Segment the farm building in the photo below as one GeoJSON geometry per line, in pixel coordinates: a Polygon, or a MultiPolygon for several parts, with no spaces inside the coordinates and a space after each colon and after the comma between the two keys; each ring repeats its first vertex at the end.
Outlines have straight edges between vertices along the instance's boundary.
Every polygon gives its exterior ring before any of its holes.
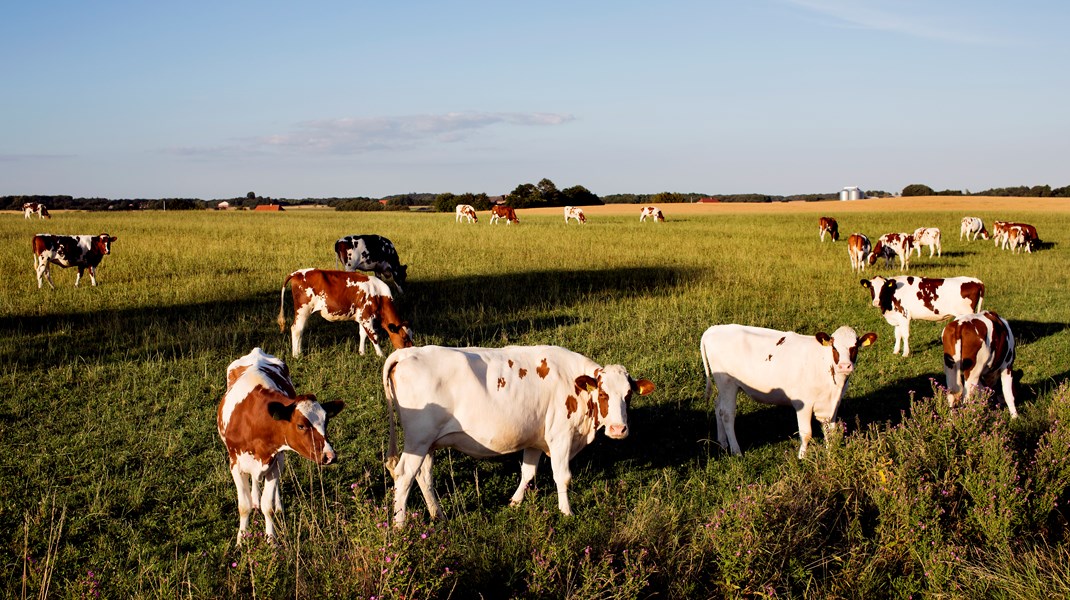
{"type": "Polygon", "coordinates": [[[285,210],[281,205],[277,204],[267,204],[265,205],[257,205],[254,210],[259,211],[280,212],[285,210]]]}
{"type": "Polygon", "coordinates": [[[863,199],[865,196],[863,191],[858,186],[849,186],[842,189],[839,195],[840,201],[863,199]]]}

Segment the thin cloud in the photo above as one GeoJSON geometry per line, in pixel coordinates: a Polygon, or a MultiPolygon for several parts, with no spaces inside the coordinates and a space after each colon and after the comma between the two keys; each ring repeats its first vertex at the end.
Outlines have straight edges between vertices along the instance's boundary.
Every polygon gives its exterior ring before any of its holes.
{"type": "MultiPolygon", "coordinates": [[[[842,25],[862,29],[873,30],[944,42],[980,45],[996,43],[992,38],[967,32],[957,27],[941,24],[939,16],[925,12],[935,6],[928,2],[897,2],[841,0],[785,0],[790,4],[828,17],[842,25]],[[902,14],[904,10],[913,11],[914,15],[902,14]]],[[[962,22],[956,22],[960,27],[962,22]]]]}

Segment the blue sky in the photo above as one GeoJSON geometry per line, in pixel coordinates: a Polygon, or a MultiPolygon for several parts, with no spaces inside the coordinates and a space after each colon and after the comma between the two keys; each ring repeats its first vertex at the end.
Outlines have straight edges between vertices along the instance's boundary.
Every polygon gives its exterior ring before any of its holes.
{"type": "Polygon", "coordinates": [[[803,0],[540,2],[177,1],[36,1],[5,3],[0,23],[0,194],[63,194],[117,198],[232,197],[251,191],[270,197],[380,196],[405,192],[507,193],[519,184],[550,178],[561,188],[581,184],[597,194],[676,192],[785,194],[831,192],[849,184],[895,192],[912,183],[976,191],[1000,185],[1070,185],[1070,4],[1062,0],[803,0]]]}

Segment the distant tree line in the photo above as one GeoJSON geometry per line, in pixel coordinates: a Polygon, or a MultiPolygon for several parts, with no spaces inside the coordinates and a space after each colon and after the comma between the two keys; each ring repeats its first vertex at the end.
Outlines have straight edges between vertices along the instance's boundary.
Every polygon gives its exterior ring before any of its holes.
{"type": "Polygon", "coordinates": [[[603,205],[603,200],[582,185],[576,185],[559,191],[555,184],[547,178],[543,178],[536,184],[527,183],[518,185],[514,190],[505,196],[505,205],[515,208],[526,208],[549,207],[603,205]]]}

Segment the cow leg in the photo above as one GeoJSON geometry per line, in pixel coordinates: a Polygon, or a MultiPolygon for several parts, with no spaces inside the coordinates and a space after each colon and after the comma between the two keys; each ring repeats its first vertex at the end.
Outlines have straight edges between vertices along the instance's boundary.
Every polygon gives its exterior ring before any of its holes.
{"type": "Polygon", "coordinates": [[[237,543],[239,546],[242,542],[243,535],[247,529],[250,515],[253,509],[253,502],[250,487],[250,477],[240,471],[240,468],[236,464],[231,467],[231,474],[237,490],[237,498],[239,514],[239,528],[237,536],[237,543]]]}
{"type": "Polygon", "coordinates": [[[75,283],[75,287],[78,287],[84,271],[84,267],[79,266],[78,268],[77,266],[77,274],[75,283]]]}
{"type": "Polygon", "coordinates": [[[423,495],[431,519],[437,519],[441,517],[443,513],[437,494],[433,486],[432,472],[433,458],[433,453],[429,452],[425,457],[421,465],[416,474],[416,481],[423,495]]]}
{"type": "Polygon", "coordinates": [[[523,451],[521,470],[520,484],[510,500],[510,506],[514,506],[518,505],[522,502],[530,482],[534,479],[537,469],[539,459],[541,455],[541,451],[534,448],[528,448],[523,451]]]}
{"type": "Polygon", "coordinates": [[[422,448],[420,452],[413,452],[407,449],[412,447],[406,439],[406,448],[394,468],[392,473],[394,481],[394,519],[395,527],[401,527],[405,525],[407,499],[414,479],[430,448],[422,448]]]}
{"type": "Polygon", "coordinates": [[[259,506],[265,520],[265,537],[274,537],[274,516],[276,511],[281,518],[282,514],[281,496],[278,488],[282,465],[284,461],[284,455],[280,452],[272,462],[265,476],[263,491],[259,499],[259,506]]]}
{"type": "Polygon", "coordinates": [[[47,259],[41,258],[35,266],[39,290],[42,286],[42,280],[46,279],[52,289],[54,289],[54,284],[51,275],[50,264],[47,259]]]}
{"type": "Polygon", "coordinates": [[[301,354],[302,350],[301,341],[304,328],[311,313],[310,306],[307,304],[295,310],[294,321],[291,328],[292,356],[296,358],[301,354]]]}
{"type": "Polygon", "coordinates": [[[808,448],[808,444],[812,438],[812,405],[803,404],[802,406],[795,405],[801,443],[798,455],[799,460],[803,458],[808,448]]]}
{"type": "Polygon", "coordinates": [[[550,453],[551,465],[555,482],[557,487],[559,508],[562,513],[571,517],[572,513],[568,499],[567,490],[571,480],[571,475],[569,463],[571,454],[569,447],[571,440],[567,438],[550,447],[550,453]]]}
{"type": "Polygon", "coordinates": [[[910,355],[909,343],[910,327],[910,321],[908,318],[901,327],[900,334],[902,338],[903,349],[902,356],[906,357],[910,355]]]}
{"type": "Polygon", "coordinates": [[[1009,410],[1012,419],[1018,416],[1015,405],[1015,400],[1013,394],[1013,378],[1011,368],[1006,368],[1001,371],[1000,376],[1002,387],[1002,393],[1006,404],[1009,410]]]}
{"type": "Polygon", "coordinates": [[[95,267],[91,266],[90,265],[87,269],[89,273],[91,281],[92,286],[95,287],[97,286],[97,282],[95,278],[95,267]]]}
{"type": "Polygon", "coordinates": [[[372,343],[372,347],[376,352],[377,356],[382,357],[383,353],[380,347],[378,337],[375,332],[372,324],[369,322],[359,321],[359,354],[363,356],[365,353],[365,346],[366,340],[370,339],[372,343]]]}
{"type": "Polygon", "coordinates": [[[723,447],[727,447],[733,455],[741,455],[741,450],[736,437],[734,427],[738,386],[732,382],[723,380],[715,376],[718,392],[716,412],[718,443],[723,447]]]}

